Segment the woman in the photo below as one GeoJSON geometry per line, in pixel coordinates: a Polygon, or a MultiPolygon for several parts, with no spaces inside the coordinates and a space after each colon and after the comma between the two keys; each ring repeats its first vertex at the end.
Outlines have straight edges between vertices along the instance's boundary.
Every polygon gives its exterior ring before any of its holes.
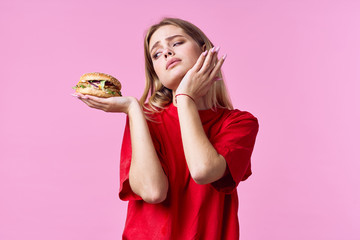
{"type": "Polygon", "coordinates": [[[105,99],[77,94],[79,98],[89,106],[109,112],[123,112],[127,114],[127,119],[122,146],[120,166],[120,186],[119,197],[123,200],[129,201],[127,218],[122,239],[239,239],[238,204],[237,185],[248,178],[251,174],[250,160],[259,126],[256,118],[246,111],[234,110],[228,97],[221,73],[221,68],[226,56],[218,57],[218,51],[200,29],[183,19],[165,18],[160,23],[150,27],[144,41],[146,72],[146,85],[144,93],[140,101],[132,97],[116,97],[105,99]]]}

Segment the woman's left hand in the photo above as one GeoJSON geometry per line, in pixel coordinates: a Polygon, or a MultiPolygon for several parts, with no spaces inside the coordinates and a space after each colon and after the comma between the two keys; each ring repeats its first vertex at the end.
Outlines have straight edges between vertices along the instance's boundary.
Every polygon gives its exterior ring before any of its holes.
{"type": "Polygon", "coordinates": [[[195,101],[205,95],[208,91],[213,83],[217,80],[223,80],[216,76],[218,76],[222,65],[225,59],[226,55],[222,56],[216,63],[219,48],[214,47],[210,50],[202,53],[195,64],[186,74],[179,85],[176,91],[176,94],[187,94],[191,96],[195,101]]]}

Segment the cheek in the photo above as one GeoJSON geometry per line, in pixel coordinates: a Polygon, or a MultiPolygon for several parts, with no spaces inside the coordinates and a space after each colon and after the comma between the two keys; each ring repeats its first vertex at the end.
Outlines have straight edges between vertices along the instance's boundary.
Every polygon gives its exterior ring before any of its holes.
{"type": "Polygon", "coordinates": [[[161,63],[160,65],[158,61],[154,63],[153,64],[153,65],[155,72],[156,73],[159,78],[161,74],[162,74],[161,69],[161,63]]]}
{"type": "Polygon", "coordinates": [[[193,48],[188,54],[189,58],[189,61],[191,65],[194,65],[197,61],[200,56],[201,52],[200,53],[198,48],[193,48]]]}

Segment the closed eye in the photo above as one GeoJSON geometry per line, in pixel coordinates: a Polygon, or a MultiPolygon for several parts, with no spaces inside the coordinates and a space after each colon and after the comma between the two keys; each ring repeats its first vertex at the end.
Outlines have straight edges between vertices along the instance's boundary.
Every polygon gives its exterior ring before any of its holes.
{"type": "Polygon", "coordinates": [[[173,46],[184,43],[182,42],[176,42],[173,44],[173,46]]]}
{"type": "MultiPolygon", "coordinates": [[[[159,54],[162,52],[158,52],[156,53],[152,56],[155,60],[156,59],[160,56],[157,54],[159,54]]],[[[180,45],[184,42],[179,41],[181,42],[176,42],[173,44],[173,48],[174,47],[178,45],[180,45]]]]}

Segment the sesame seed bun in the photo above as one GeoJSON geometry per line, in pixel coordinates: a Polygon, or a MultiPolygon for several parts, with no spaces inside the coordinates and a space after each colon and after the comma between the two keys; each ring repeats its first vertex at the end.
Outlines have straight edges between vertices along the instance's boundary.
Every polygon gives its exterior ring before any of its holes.
{"type": "Polygon", "coordinates": [[[83,74],[80,78],[80,80],[76,86],[76,92],[78,92],[84,94],[96,96],[105,98],[117,96],[122,96],[120,91],[122,86],[120,82],[114,77],[108,74],[96,72],[92,72],[94,73],[87,73],[83,74]],[[105,79],[106,83],[103,90],[99,85],[98,86],[99,82],[96,83],[98,84],[92,84],[92,81],[104,81],[105,79]]]}
{"type": "Polygon", "coordinates": [[[122,87],[120,82],[114,77],[108,74],[96,72],[92,72],[94,73],[87,73],[83,74],[80,78],[80,82],[85,82],[91,80],[104,80],[108,81],[116,86],[121,90],[122,87]]]}

